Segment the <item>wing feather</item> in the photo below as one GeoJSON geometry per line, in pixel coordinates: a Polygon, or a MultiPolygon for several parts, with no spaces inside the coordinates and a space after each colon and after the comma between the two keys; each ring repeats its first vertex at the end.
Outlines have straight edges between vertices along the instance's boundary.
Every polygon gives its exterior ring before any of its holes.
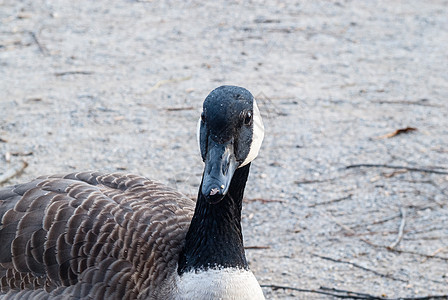
{"type": "Polygon", "coordinates": [[[115,173],[83,172],[41,177],[27,183],[0,189],[0,299],[119,299],[134,299],[144,290],[156,290],[172,274],[176,272],[177,261],[194,209],[194,201],[157,182],[135,175],[115,173]]]}

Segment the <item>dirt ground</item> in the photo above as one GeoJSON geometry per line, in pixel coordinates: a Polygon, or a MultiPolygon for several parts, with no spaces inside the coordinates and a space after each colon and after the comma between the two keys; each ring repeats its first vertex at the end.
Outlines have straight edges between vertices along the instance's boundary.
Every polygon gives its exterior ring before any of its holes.
{"type": "MultiPolygon", "coordinates": [[[[23,160],[29,163],[24,172],[3,185],[29,180],[39,175],[86,170],[125,171],[157,179],[189,195],[196,195],[202,170],[195,133],[203,99],[215,87],[225,84],[243,85],[257,97],[267,132],[260,156],[252,165],[243,212],[245,244],[251,267],[261,284],[317,290],[321,287],[352,291],[391,298],[448,294],[448,1],[207,1],[25,1],[3,0],[0,4],[0,174],[19,168],[23,160]]],[[[263,287],[268,299],[332,299],[332,296],[295,290],[263,287]]]]}

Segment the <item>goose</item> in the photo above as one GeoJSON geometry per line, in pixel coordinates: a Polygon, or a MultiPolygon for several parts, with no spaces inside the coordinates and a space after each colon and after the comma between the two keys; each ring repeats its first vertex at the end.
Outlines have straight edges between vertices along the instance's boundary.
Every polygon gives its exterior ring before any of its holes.
{"type": "Polygon", "coordinates": [[[158,182],[136,175],[117,173],[85,172],[40,177],[29,182],[0,189],[0,299],[264,299],[261,287],[250,270],[245,256],[241,224],[242,199],[251,163],[258,154],[264,135],[264,127],[255,99],[247,89],[235,86],[222,86],[211,91],[204,101],[203,108],[197,127],[197,140],[205,166],[196,201],[158,182]]]}

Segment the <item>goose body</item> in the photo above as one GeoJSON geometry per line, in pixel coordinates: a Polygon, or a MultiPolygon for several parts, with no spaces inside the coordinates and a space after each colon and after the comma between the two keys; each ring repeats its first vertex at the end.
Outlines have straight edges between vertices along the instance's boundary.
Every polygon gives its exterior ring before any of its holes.
{"type": "Polygon", "coordinates": [[[0,189],[0,299],[264,299],[260,286],[249,268],[245,257],[241,228],[241,204],[251,162],[256,156],[263,137],[261,118],[252,95],[245,89],[232,86],[223,86],[212,91],[206,99],[198,128],[198,141],[205,167],[196,202],[163,184],[140,176],[117,173],[84,172],[40,177],[30,182],[0,189]]]}

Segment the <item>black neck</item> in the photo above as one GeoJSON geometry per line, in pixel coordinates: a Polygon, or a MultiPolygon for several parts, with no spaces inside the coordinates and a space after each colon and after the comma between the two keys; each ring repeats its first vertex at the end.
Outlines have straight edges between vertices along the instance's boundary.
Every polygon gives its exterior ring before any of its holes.
{"type": "Polygon", "coordinates": [[[186,238],[186,244],[179,257],[178,270],[179,275],[188,271],[202,269],[225,267],[231,267],[248,268],[244,251],[243,241],[241,227],[241,212],[243,195],[249,172],[250,163],[245,166],[237,169],[234,174],[227,194],[218,204],[209,204],[201,193],[202,185],[202,181],[199,191],[194,215],[189,228],[186,238]]]}

